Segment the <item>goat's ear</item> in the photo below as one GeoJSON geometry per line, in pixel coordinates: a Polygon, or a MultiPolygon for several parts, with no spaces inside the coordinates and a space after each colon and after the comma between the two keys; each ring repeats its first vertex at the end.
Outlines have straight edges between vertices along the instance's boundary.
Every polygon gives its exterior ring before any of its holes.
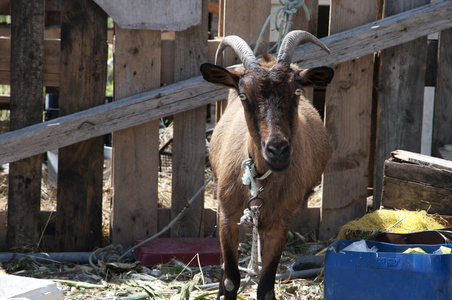
{"type": "Polygon", "coordinates": [[[228,88],[238,89],[238,83],[242,74],[241,72],[230,70],[209,63],[205,63],[201,65],[200,70],[204,79],[209,82],[215,84],[227,87],[228,88]]]}
{"type": "Polygon", "coordinates": [[[320,87],[325,86],[330,83],[334,75],[334,72],[332,68],[328,67],[318,67],[316,68],[306,69],[301,71],[299,74],[302,86],[305,86],[310,87],[308,86],[320,87]]]}

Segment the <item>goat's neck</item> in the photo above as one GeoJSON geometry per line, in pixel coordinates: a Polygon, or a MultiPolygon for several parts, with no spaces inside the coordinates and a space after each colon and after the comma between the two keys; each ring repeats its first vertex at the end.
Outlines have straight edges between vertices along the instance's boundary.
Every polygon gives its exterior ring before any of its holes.
{"type": "Polygon", "coordinates": [[[248,137],[248,143],[247,148],[248,146],[248,152],[251,158],[252,158],[256,168],[256,171],[261,175],[268,171],[268,168],[260,152],[260,148],[259,147],[253,139],[249,136],[248,137]]]}

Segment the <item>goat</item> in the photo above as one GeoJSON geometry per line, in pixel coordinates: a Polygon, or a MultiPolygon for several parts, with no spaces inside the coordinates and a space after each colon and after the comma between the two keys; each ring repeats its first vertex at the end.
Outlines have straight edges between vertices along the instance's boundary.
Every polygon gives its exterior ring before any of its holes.
{"type": "Polygon", "coordinates": [[[236,299],[240,281],[238,266],[238,249],[239,221],[250,197],[250,189],[242,183],[242,162],[250,157],[254,162],[256,174],[263,174],[269,170],[273,172],[267,179],[265,189],[258,198],[261,202],[258,230],[262,249],[262,268],[257,291],[257,299],[275,299],[274,288],[276,270],[285,244],[288,231],[288,222],[304,201],[304,197],[320,179],[329,156],[329,147],[326,131],[317,111],[302,95],[304,86],[325,86],[330,83],[334,73],[330,67],[322,67],[304,70],[291,63],[291,58],[297,45],[302,42],[311,42],[328,52],[328,48],[312,35],[304,31],[292,31],[284,38],[276,59],[267,53],[260,61],[254,55],[247,43],[237,36],[228,36],[224,38],[217,49],[216,60],[226,47],[232,47],[244,65],[235,69],[226,69],[216,65],[207,63],[201,65],[200,69],[204,79],[211,83],[230,88],[227,107],[215,128],[210,143],[210,160],[217,185],[217,192],[220,208],[219,231],[222,256],[224,264],[218,299],[224,294],[224,299],[236,299]]]}

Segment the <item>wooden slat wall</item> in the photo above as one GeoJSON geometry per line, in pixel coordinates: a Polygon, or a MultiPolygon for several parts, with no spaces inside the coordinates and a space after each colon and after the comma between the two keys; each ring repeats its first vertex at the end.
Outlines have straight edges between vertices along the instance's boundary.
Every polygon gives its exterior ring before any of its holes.
{"type": "MultiPolygon", "coordinates": [[[[13,2],[11,9],[12,42],[11,47],[11,63],[16,67],[11,70],[11,130],[15,130],[23,127],[42,122],[42,111],[43,69],[44,3],[40,0],[18,0],[13,2]]],[[[41,193],[41,173],[42,155],[37,155],[10,164],[8,195],[8,225],[7,240],[8,248],[15,248],[24,251],[36,248],[41,230],[38,226],[38,214],[40,209],[41,193]]]]}
{"type": "MultiPolygon", "coordinates": [[[[8,163],[53,149],[66,146],[86,139],[131,127],[155,119],[180,112],[192,108],[211,103],[223,98],[228,91],[206,82],[199,76],[188,80],[148,92],[135,95],[116,102],[107,104],[47,122],[0,135],[0,164],[8,163]],[[93,122],[93,126],[79,126],[86,121],[93,122]],[[149,101],[154,99],[159,99],[159,101],[149,101]],[[180,101],[186,99],[191,101],[180,101]],[[41,142],[46,139],[46,143],[41,142]]],[[[452,3],[448,1],[440,1],[416,9],[367,24],[322,39],[333,52],[326,56],[324,51],[311,45],[301,46],[296,49],[293,57],[300,67],[312,67],[320,65],[331,65],[344,62],[402,43],[408,42],[437,30],[446,30],[452,26],[448,19],[452,12],[452,3]],[[397,30],[401,27],[407,28],[408,32],[397,30]]]]}
{"type": "MultiPolygon", "coordinates": [[[[174,115],[172,173],[172,198],[171,215],[174,219],[187,204],[188,200],[202,187],[204,180],[206,151],[205,146],[206,118],[206,107],[203,106],[174,115]]],[[[208,0],[202,0],[202,21],[200,25],[191,27],[184,31],[176,32],[175,45],[174,81],[176,82],[199,75],[199,66],[207,60],[207,32],[208,0]]],[[[204,232],[203,226],[204,198],[202,192],[192,204],[184,217],[172,227],[171,232],[172,237],[202,237],[204,232]]]]}
{"type": "Polygon", "coordinates": [[[440,32],[437,74],[436,89],[434,115],[433,137],[432,146],[432,155],[434,156],[438,155],[438,149],[446,144],[452,144],[452,76],[452,29],[450,29],[440,32]]]}
{"type": "MultiPolygon", "coordinates": [[[[374,210],[380,207],[384,161],[389,158],[392,151],[399,149],[415,152],[420,152],[421,144],[423,109],[424,85],[425,71],[425,62],[427,47],[427,37],[422,37],[413,41],[381,51],[381,64],[379,72],[378,95],[378,129],[376,159],[376,171],[374,189],[374,210]]],[[[427,0],[386,0],[385,5],[384,18],[431,2],[427,0]]]]}
{"type": "MultiPolygon", "coordinates": [[[[65,146],[75,142],[79,142],[89,137],[99,136],[111,131],[122,130],[136,124],[146,124],[147,120],[167,115],[194,107],[198,107],[216,99],[221,97],[225,94],[224,90],[216,90],[204,82],[199,78],[195,78],[189,82],[183,82],[176,86],[165,89],[156,89],[155,93],[145,94],[141,94],[141,89],[137,91],[133,90],[135,84],[131,85],[131,82],[136,83],[140,81],[144,73],[140,73],[143,69],[149,69],[153,75],[163,73],[164,70],[160,70],[160,60],[149,59],[152,55],[140,48],[145,46],[135,47],[127,47],[136,42],[130,43],[129,38],[133,40],[135,39],[131,36],[123,34],[121,43],[118,42],[119,50],[127,52],[124,57],[127,64],[134,64],[135,60],[140,61],[142,65],[135,68],[126,66],[127,72],[132,72],[123,76],[128,79],[122,81],[122,92],[128,92],[124,97],[126,105],[119,103],[112,103],[96,110],[90,110],[85,113],[79,114],[73,114],[62,118],[51,125],[61,124],[58,126],[50,126],[50,123],[40,124],[28,127],[24,132],[20,130],[6,135],[2,135],[0,146],[0,159],[7,162],[31,155],[34,155],[49,149],[49,144],[53,148],[65,146]],[[182,99],[189,98],[187,94],[194,95],[199,95],[192,101],[175,101],[174,98],[182,99]],[[143,65],[146,63],[146,57],[148,63],[154,64],[154,68],[149,68],[143,65]],[[20,153],[11,154],[17,148],[21,149],[20,153]],[[140,58],[144,51],[145,60],[140,58]],[[129,98],[128,95],[139,94],[129,98]],[[46,144],[41,143],[45,138],[46,144]],[[134,74],[136,70],[141,71],[134,74]],[[92,118],[93,122],[89,123],[92,118]],[[130,87],[130,94],[128,91],[130,87]]],[[[321,57],[315,54],[321,51],[316,52],[308,49],[306,53],[304,52],[305,47],[301,47],[294,55],[294,59],[299,61],[307,57],[314,58],[303,64],[308,65],[315,61],[316,63],[327,64],[338,61],[344,62],[356,56],[361,56],[382,48],[387,48],[389,44],[393,45],[401,40],[406,41],[413,35],[418,36],[420,31],[428,33],[434,29],[442,28],[446,28],[450,25],[444,23],[450,14],[451,9],[447,2],[443,3],[438,2],[431,6],[438,7],[443,6],[442,10],[434,12],[432,9],[426,14],[419,17],[415,16],[401,21],[389,21],[391,25],[387,26],[385,22],[378,23],[379,27],[372,29],[357,28],[354,33],[346,33],[353,37],[352,40],[347,40],[347,36],[337,36],[325,39],[327,44],[331,44],[330,47],[333,51],[333,55],[327,56],[322,52],[321,57]],[[407,32],[402,32],[395,30],[401,26],[407,27],[407,32]],[[354,40],[360,40],[362,44],[359,46],[354,45],[354,40]],[[440,18],[431,18],[439,15],[443,16],[440,18]],[[375,39],[375,35],[379,35],[379,39],[375,39]],[[424,19],[429,19],[430,21],[426,23],[424,19]],[[388,32],[385,28],[392,28],[388,32]],[[422,26],[415,25],[422,23],[422,26]]],[[[125,195],[130,196],[138,190],[142,188],[143,192],[138,195],[133,197],[145,196],[139,200],[137,205],[132,207],[133,209],[121,213],[119,203],[116,207],[117,211],[113,214],[118,218],[112,222],[127,224],[119,229],[116,236],[119,238],[133,234],[133,238],[129,238],[127,245],[133,243],[138,236],[148,236],[160,226],[169,222],[171,214],[175,216],[176,208],[170,213],[170,209],[154,209],[157,188],[150,188],[156,185],[156,178],[153,171],[132,170],[130,173],[124,168],[131,155],[127,153],[121,165],[117,162],[116,174],[127,176],[132,173],[147,174],[141,177],[141,181],[134,181],[138,176],[135,174],[130,176],[132,183],[129,189],[120,186],[120,182],[115,188],[116,191],[120,189],[125,191],[121,197],[125,195]],[[141,210],[145,211],[146,221],[135,219],[133,218],[137,216],[137,210],[141,210]],[[140,225],[145,224],[144,228],[137,228],[136,223],[140,225]],[[154,210],[159,211],[153,215],[154,210]]],[[[76,239],[83,240],[83,243],[88,244],[87,249],[95,244],[97,237],[91,238],[86,232],[86,228],[82,228],[83,222],[88,223],[94,216],[79,217],[83,212],[87,215],[92,212],[98,215],[99,210],[97,204],[90,195],[80,196],[81,200],[74,205],[75,201],[68,198],[67,193],[73,198],[72,194],[76,194],[80,190],[69,189],[59,190],[59,204],[62,208],[62,214],[57,212],[57,226],[52,223],[51,227],[57,227],[57,239],[61,239],[71,247],[71,251],[78,251],[77,247],[78,243],[76,239]],[[69,232],[69,224],[75,225],[81,233],[72,237],[72,232],[69,232]],[[64,219],[69,219],[65,223],[64,219]]],[[[451,36],[450,29],[441,33],[440,44],[445,48],[440,48],[439,59],[441,60],[438,69],[437,99],[440,99],[437,103],[435,118],[436,140],[438,144],[451,142],[449,137],[451,124],[450,115],[451,106],[448,104],[450,97],[450,50],[446,49],[445,45],[450,44],[451,36]],[[447,124],[442,126],[443,122],[447,124]]],[[[48,86],[59,86],[60,82],[60,65],[61,57],[60,53],[61,49],[58,40],[45,40],[44,43],[44,84],[48,86]],[[49,77],[46,72],[55,74],[49,77]],[[52,52],[46,51],[50,48],[52,52]]],[[[0,56],[0,81],[3,83],[9,83],[10,57],[10,39],[0,38],[0,50],[4,55],[0,56]]],[[[186,61],[197,63],[196,58],[190,57],[193,53],[201,53],[203,49],[195,50],[198,52],[188,53],[184,52],[184,47],[189,47],[190,42],[188,36],[193,36],[192,34],[180,33],[177,42],[173,41],[169,42],[172,48],[171,52],[182,53],[183,57],[176,57],[175,60],[186,61]]],[[[149,162],[157,163],[156,154],[156,143],[152,142],[155,137],[145,137],[145,141],[131,144],[138,145],[144,145],[149,148],[139,153],[139,159],[133,160],[133,163],[138,163],[147,166],[149,162]]],[[[82,167],[94,167],[95,165],[77,156],[87,156],[84,145],[78,145],[78,147],[70,148],[67,153],[75,153],[72,164],[68,164],[66,175],[61,175],[69,178],[73,174],[73,170],[79,167],[81,162],[82,167]]],[[[339,79],[343,85],[336,85],[337,90],[344,95],[348,95],[359,80],[355,78],[348,78],[347,68],[341,65],[336,74],[335,80],[339,79]],[[348,84],[352,87],[347,89],[348,84]]],[[[366,129],[361,125],[360,131],[356,128],[352,131],[344,133],[342,130],[336,135],[341,137],[341,142],[346,143],[345,147],[349,152],[355,145],[351,144],[364,136],[360,134],[366,129]],[[349,134],[352,136],[348,136],[343,137],[344,134],[349,134]],[[348,140],[353,136],[353,141],[348,140]]],[[[246,31],[252,26],[255,33],[258,34],[262,25],[255,22],[250,25],[249,18],[240,19],[240,22],[232,18],[234,14],[227,14],[232,17],[228,22],[234,23],[234,27],[238,27],[241,32],[233,33],[245,36],[247,35],[246,31]],[[242,25],[235,26],[236,24],[242,22],[242,25]]],[[[261,10],[262,3],[257,3],[253,6],[249,2],[245,5],[236,0],[223,0],[221,8],[222,16],[226,15],[226,7],[231,8],[244,10],[254,8],[258,6],[261,10]],[[225,8],[226,1],[228,4],[225,8]]],[[[201,222],[198,227],[190,225],[187,225],[191,223],[181,223],[179,229],[175,234],[189,235],[195,231],[202,235],[202,217],[195,222],[201,222]]],[[[0,212],[0,244],[5,240],[6,230],[6,212],[0,212]]],[[[358,69],[359,64],[363,61],[363,57],[358,60],[348,62],[350,72],[361,72],[362,69],[358,69]]],[[[346,116],[351,116],[364,107],[357,105],[361,108],[354,108],[355,102],[351,103],[344,103],[341,107],[351,108],[353,112],[346,112],[346,116]]],[[[75,98],[85,100],[86,96],[83,92],[84,88],[79,88],[70,100],[75,102],[75,98]]],[[[138,132],[144,136],[150,132],[143,130],[138,130],[141,125],[133,129],[132,140],[137,140],[138,132]]],[[[63,58],[67,65],[66,70],[62,70],[61,78],[65,77],[69,77],[69,67],[75,69],[75,68],[68,66],[67,62],[73,62],[66,57],[63,58]]],[[[151,43],[147,44],[148,40],[157,41],[153,35],[149,40],[150,34],[143,43],[147,48],[155,48],[160,46],[151,43]]],[[[116,149],[116,155],[121,158],[122,156],[119,151],[127,152],[127,145],[116,149]]],[[[180,79],[186,78],[184,73],[191,68],[180,70],[175,67],[175,71],[180,73],[180,79]]],[[[223,18],[220,19],[222,25],[220,32],[228,31],[227,25],[223,18]]],[[[340,115],[340,120],[344,120],[343,113],[332,112],[330,107],[330,114],[326,117],[340,115]]],[[[82,173],[89,179],[84,170],[77,169],[75,173],[78,177],[82,173]]],[[[149,89],[159,86],[150,74],[148,74],[155,85],[149,86],[149,89]]],[[[177,198],[185,200],[192,195],[178,195],[177,198]]],[[[79,78],[80,82],[87,80],[82,71],[78,74],[84,78],[79,78]]],[[[318,216],[318,210],[314,212],[310,210],[311,218],[318,216]]],[[[99,186],[97,180],[90,180],[90,185],[99,186]]],[[[80,184],[85,191],[87,182],[82,180],[80,184]]],[[[394,99],[399,101],[397,97],[386,103],[389,105],[394,105],[394,99]]],[[[40,220],[45,219],[44,212],[40,212],[40,220]]],[[[68,111],[71,104],[65,107],[63,103],[62,109],[68,111]]],[[[122,202],[123,207],[127,204],[129,207],[132,200],[128,202],[122,202]]],[[[199,120],[195,119],[190,119],[194,124],[198,124],[199,120]]],[[[187,152],[185,143],[181,152],[187,152]]],[[[121,80],[115,82],[120,89],[121,80]]],[[[68,90],[65,91],[66,95],[62,98],[68,98],[68,90]]],[[[332,213],[328,220],[336,217],[332,213]]],[[[355,3],[355,9],[362,4],[355,3]]],[[[93,190],[87,194],[91,194],[98,193],[93,190]]],[[[394,77],[393,81],[399,81],[398,77],[394,77]]],[[[62,86],[66,86],[67,89],[68,83],[62,83],[62,86]]],[[[256,36],[254,40],[250,38],[250,43],[254,43],[256,36]]],[[[184,135],[183,131],[178,131],[180,135],[184,135]]],[[[92,223],[86,227],[98,225],[92,223]]],[[[335,6],[340,11],[343,7],[335,6]]],[[[92,37],[97,41],[102,40],[95,37],[92,37]]],[[[269,12],[262,14],[267,17],[269,12]]],[[[405,92],[402,87],[398,90],[405,92]]],[[[195,223],[192,219],[187,222],[195,223]]],[[[125,64],[115,66],[119,68],[125,64]]],[[[81,179],[76,177],[75,182],[81,179]]],[[[333,92],[332,87],[327,88],[333,92]]],[[[361,182],[362,176],[357,180],[361,182]]],[[[390,93],[385,93],[387,98],[390,93]]],[[[96,143],[96,148],[101,149],[96,143]]],[[[350,160],[350,155],[345,158],[350,160]]],[[[64,2],[66,6],[70,2],[64,2]]],[[[151,135],[157,131],[151,131],[151,135]]],[[[129,143],[129,139],[123,143],[129,143]]],[[[354,13],[351,10],[347,13],[354,13]]],[[[415,59],[413,63],[418,63],[415,59]]],[[[103,94],[99,99],[103,99],[103,94]]],[[[348,98],[353,98],[354,94],[348,98]]],[[[393,108],[388,106],[388,110],[393,108]]],[[[334,104],[333,100],[329,103],[334,104]]],[[[113,231],[112,236],[116,235],[113,231]]],[[[431,8],[425,8],[426,11],[431,8]]],[[[187,75],[189,78],[193,75],[187,75]]],[[[141,84],[144,86],[147,82],[141,84]]],[[[338,83],[334,82],[332,86],[338,83]]],[[[135,151],[138,148],[134,146],[135,151]]],[[[326,219],[324,213],[324,222],[326,219]]],[[[126,179],[124,182],[129,183],[126,179]]],[[[417,46],[409,46],[413,48],[417,46]]],[[[395,72],[391,69],[391,73],[395,72]]],[[[401,76],[401,72],[397,72],[401,76]]],[[[97,95],[97,91],[93,92],[97,95]]],[[[359,169],[359,173],[363,169],[359,169]]],[[[117,95],[120,95],[119,90],[117,95]]],[[[359,104],[366,102],[362,101],[359,104]]],[[[62,172],[64,172],[64,166],[62,172]]]]}
{"type": "MultiPolygon", "coordinates": [[[[320,239],[328,239],[334,237],[342,226],[348,221],[362,216],[366,211],[368,165],[369,161],[371,125],[373,71],[373,55],[371,54],[334,67],[335,74],[332,82],[326,90],[325,111],[325,122],[329,137],[331,151],[329,161],[323,179],[323,199],[321,217],[320,239]]],[[[330,34],[337,33],[375,20],[377,15],[377,4],[375,0],[357,1],[352,0],[340,1],[333,0],[331,4],[330,19],[330,34]]]]}
{"type": "MultiPolygon", "coordinates": [[[[141,125],[114,132],[113,137],[113,174],[112,181],[114,188],[112,218],[111,241],[115,244],[120,244],[126,247],[132,246],[136,240],[146,238],[157,232],[158,169],[159,121],[155,120],[141,125]]],[[[114,78],[115,100],[117,100],[158,87],[160,83],[161,53],[161,35],[159,31],[139,30],[123,30],[116,25],[115,29],[114,78]]]]}
{"type": "MultiPolygon", "coordinates": [[[[91,0],[61,0],[62,27],[61,36],[61,80],[59,104],[60,108],[60,115],[68,115],[95,106],[104,104],[105,94],[107,51],[107,14],[91,0]]],[[[102,235],[102,197],[103,175],[103,137],[97,137],[59,149],[58,176],[56,235],[57,247],[59,251],[90,251],[101,245],[102,235]]],[[[88,123],[79,126],[90,126],[88,123]]]]}

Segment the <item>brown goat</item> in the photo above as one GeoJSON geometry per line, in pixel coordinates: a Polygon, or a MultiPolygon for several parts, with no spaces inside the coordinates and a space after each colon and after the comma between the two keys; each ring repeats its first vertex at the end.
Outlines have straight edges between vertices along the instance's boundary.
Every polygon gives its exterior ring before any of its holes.
{"type": "Polygon", "coordinates": [[[262,199],[258,229],[261,241],[262,269],[257,292],[257,299],[275,299],[274,290],[275,275],[282,251],[286,241],[289,220],[302,204],[305,196],[320,179],[328,159],[329,149],[326,131],[317,111],[302,95],[302,87],[315,85],[324,86],[330,82],[334,73],[328,66],[301,71],[296,65],[291,64],[291,57],[297,45],[302,41],[309,41],[328,51],[326,47],[315,37],[305,31],[293,31],[287,35],[283,42],[276,61],[270,54],[258,61],[247,44],[238,36],[228,36],[223,39],[217,51],[217,58],[224,48],[231,47],[237,54],[243,63],[243,67],[233,70],[206,63],[201,66],[201,73],[206,81],[230,88],[227,108],[214,130],[210,145],[210,160],[217,184],[217,192],[220,208],[220,222],[219,232],[224,266],[218,299],[224,294],[224,299],[236,299],[240,281],[238,266],[238,224],[250,198],[250,188],[242,183],[242,162],[250,157],[253,159],[257,173],[262,175],[269,170],[274,171],[266,180],[265,190],[258,196],[262,199]]]}

